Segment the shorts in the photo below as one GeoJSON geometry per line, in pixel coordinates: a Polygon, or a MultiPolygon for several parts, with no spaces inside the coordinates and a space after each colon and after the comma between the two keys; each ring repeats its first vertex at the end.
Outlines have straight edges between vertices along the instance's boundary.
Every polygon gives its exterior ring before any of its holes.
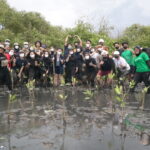
{"type": "Polygon", "coordinates": [[[111,71],[99,71],[98,75],[103,76],[105,76],[111,73],[111,71]]]}
{"type": "Polygon", "coordinates": [[[63,67],[61,66],[56,66],[55,69],[55,74],[61,74],[62,76],[63,72],[63,67]]]}

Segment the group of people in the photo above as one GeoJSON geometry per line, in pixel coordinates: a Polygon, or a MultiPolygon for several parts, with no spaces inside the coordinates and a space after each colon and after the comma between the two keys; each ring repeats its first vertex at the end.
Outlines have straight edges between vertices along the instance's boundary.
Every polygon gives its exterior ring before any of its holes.
{"type": "Polygon", "coordinates": [[[133,49],[129,48],[128,42],[118,43],[119,42],[112,43],[114,46],[114,50],[110,53],[109,47],[105,45],[105,41],[102,39],[99,40],[97,46],[93,46],[91,41],[87,40],[84,47],[82,41],[78,35],[73,36],[79,40],[74,43],[68,43],[70,37],[73,37],[69,35],[65,38],[64,49],[51,47],[49,48],[40,41],[35,42],[34,46],[31,46],[28,42],[24,42],[22,48],[18,43],[14,43],[12,48],[11,46],[12,44],[8,38],[2,43],[0,43],[0,85],[7,85],[9,90],[12,91],[15,86],[19,83],[22,85],[27,83],[35,79],[36,86],[45,86],[78,85],[89,85],[93,87],[97,84],[101,84],[101,81],[105,79],[104,84],[111,86],[112,79],[108,77],[115,73],[117,79],[121,77],[126,77],[129,81],[134,80],[134,84],[131,89],[132,92],[138,83],[143,81],[145,84],[145,86],[149,88],[150,84],[150,61],[149,48],[144,48],[137,46],[133,49]]]}

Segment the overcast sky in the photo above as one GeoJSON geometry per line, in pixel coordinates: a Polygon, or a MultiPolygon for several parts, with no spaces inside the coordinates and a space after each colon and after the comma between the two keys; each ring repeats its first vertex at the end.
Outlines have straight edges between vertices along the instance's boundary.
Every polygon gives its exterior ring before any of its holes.
{"type": "Polygon", "coordinates": [[[15,8],[18,10],[34,11],[39,12],[52,24],[55,25],[60,25],[64,27],[73,27],[78,19],[83,18],[88,21],[96,25],[100,22],[101,18],[104,17],[109,21],[109,24],[113,25],[117,28],[119,29],[123,29],[125,27],[134,23],[137,23],[146,25],[150,25],[150,0],[7,0],[11,7],[15,8]]]}

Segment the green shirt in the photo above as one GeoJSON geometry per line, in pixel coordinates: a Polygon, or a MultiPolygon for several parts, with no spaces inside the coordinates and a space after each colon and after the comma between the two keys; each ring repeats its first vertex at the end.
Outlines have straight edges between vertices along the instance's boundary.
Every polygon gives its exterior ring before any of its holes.
{"type": "Polygon", "coordinates": [[[150,69],[146,62],[146,61],[150,60],[149,56],[146,54],[148,53],[142,52],[140,55],[135,57],[134,60],[134,65],[136,68],[136,72],[150,72],[150,69]]]}
{"type": "Polygon", "coordinates": [[[132,54],[131,50],[128,50],[128,49],[124,51],[121,55],[127,62],[129,65],[133,65],[132,64],[133,52],[132,54]]]}

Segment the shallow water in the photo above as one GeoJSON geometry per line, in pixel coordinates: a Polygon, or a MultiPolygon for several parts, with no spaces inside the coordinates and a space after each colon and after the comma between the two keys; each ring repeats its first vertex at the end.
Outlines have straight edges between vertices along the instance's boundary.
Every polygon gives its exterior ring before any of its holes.
{"type": "Polygon", "coordinates": [[[137,94],[128,95],[127,102],[127,106],[124,112],[130,116],[129,120],[132,124],[123,124],[120,116],[121,112],[118,105],[114,104],[117,108],[115,114],[112,110],[113,102],[114,97],[110,90],[92,90],[93,96],[87,95],[83,93],[86,89],[78,87],[75,88],[71,87],[62,87],[58,89],[52,88],[48,90],[44,89],[35,89],[34,92],[28,92],[27,89],[17,89],[15,93],[17,98],[11,103],[7,102],[9,98],[8,94],[3,94],[3,90],[1,88],[0,97],[0,149],[13,150],[150,150],[150,145],[144,146],[141,140],[140,136],[144,131],[149,137],[150,133],[150,97],[148,94],[145,99],[145,110],[143,111],[139,109],[139,102],[140,96],[137,94]]]}

